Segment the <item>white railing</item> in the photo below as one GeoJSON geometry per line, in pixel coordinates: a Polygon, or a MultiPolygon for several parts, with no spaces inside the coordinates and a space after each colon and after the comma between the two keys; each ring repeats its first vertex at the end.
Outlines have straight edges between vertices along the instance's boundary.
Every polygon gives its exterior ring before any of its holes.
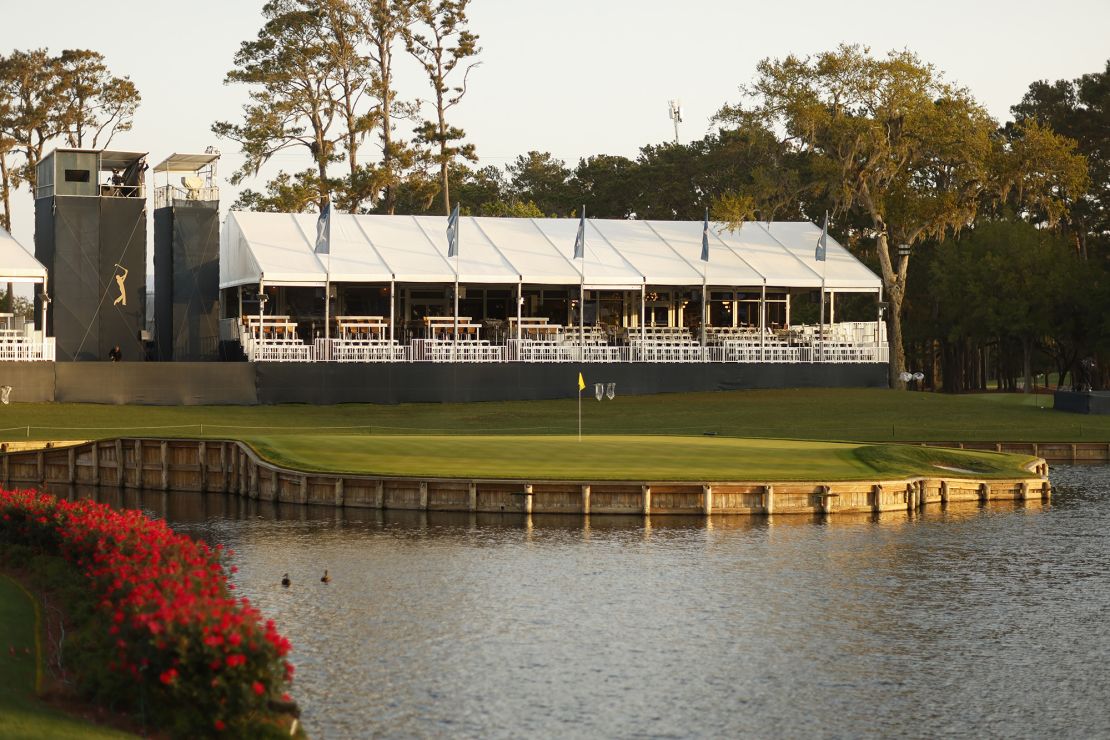
{"type": "Polygon", "coordinates": [[[394,341],[386,340],[345,340],[316,338],[315,345],[316,361],[353,362],[403,362],[408,360],[408,348],[394,341]]]}
{"type": "MultiPolygon", "coordinates": [[[[503,345],[484,340],[415,339],[407,346],[392,340],[316,339],[312,345],[293,339],[268,339],[261,343],[239,325],[238,335],[250,361],[427,362],[621,363],[627,362],[676,363],[883,363],[890,361],[887,344],[859,343],[844,337],[870,330],[872,339],[875,335],[873,323],[859,322],[822,338],[815,327],[802,327],[794,337],[757,335],[723,339],[722,343],[703,347],[692,339],[670,337],[642,340],[634,338],[629,346],[588,342],[583,345],[565,336],[557,339],[510,339],[503,345]]],[[[9,357],[0,346],[0,359],[53,359],[53,342],[51,338],[46,349],[8,350],[20,356],[9,357]]]]}
{"type": "Polygon", "coordinates": [[[0,361],[55,361],[55,338],[49,337],[42,341],[38,341],[27,339],[10,339],[0,342],[0,361]]]}
{"type": "Polygon", "coordinates": [[[154,198],[154,208],[156,209],[173,205],[175,201],[219,201],[219,187],[204,187],[193,189],[186,189],[172,185],[155,187],[154,198]]]}
{"type": "Polygon", "coordinates": [[[253,362],[316,362],[315,347],[296,340],[275,340],[259,341],[249,340],[248,345],[248,361],[253,362]]]}
{"type": "Polygon", "coordinates": [[[631,361],[631,348],[626,346],[589,343],[582,345],[575,342],[559,341],[521,340],[509,339],[507,347],[507,362],[574,362],[597,363],[618,363],[631,361]]]}
{"type": "Polygon", "coordinates": [[[704,349],[701,345],[689,342],[644,342],[634,341],[632,345],[633,358],[640,362],[675,363],[696,363],[705,361],[704,349]]]}
{"type": "Polygon", "coordinates": [[[410,356],[414,362],[448,362],[497,363],[505,361],[506,349],[505,345],[492,345],[486,340],[471,340],[455,342],[447,340],[425,339],[417,339],[412,341],[410,356]]]}

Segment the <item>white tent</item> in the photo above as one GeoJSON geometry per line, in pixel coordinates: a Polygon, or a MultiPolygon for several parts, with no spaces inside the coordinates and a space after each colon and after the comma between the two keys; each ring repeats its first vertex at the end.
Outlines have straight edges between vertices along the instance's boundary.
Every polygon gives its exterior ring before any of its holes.
{"type": "MultiPolygon", "coordinates": [[[[459,228],[458,280],[465,284],[577,285],[583,280],[587,288],[637,289],[644,285],[687,287],[699,285],[792,288],[820,288],[823,275],[828,290],[878,292],[880,279],[830,236],[825,265],[814,259],[820,229],[810,222],[749,223],[731,233],[718,224],[710,224],[710,262],[700,261],[703,223],[587,219],[584,276],[572,254],[579,220],[463,217],[459,228]]],[[[220,288],[250,285],[322,286],[326,283],[450,283],[456,280],[456,259],[447,257],[446,217],[332,214],[330,255],[315,255],[316,215],[231,212],[225,223],[221,241],[220,288]]]]}
{"type": "Polygon", "coordinates": [[[47,271],[42,264],[6,231],[0,227],[0,283],[42,283],[46,281],[47,271]]]}

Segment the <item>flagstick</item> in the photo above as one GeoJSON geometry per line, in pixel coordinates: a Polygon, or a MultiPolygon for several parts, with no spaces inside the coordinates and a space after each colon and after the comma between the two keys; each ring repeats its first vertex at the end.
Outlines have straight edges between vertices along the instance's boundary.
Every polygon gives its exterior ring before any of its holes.
{"type": "Polygon", "coordinates": [[[581,442],[582,438],[582,425],[581,406],[582,390],[580,387],[578,390],[578,441],[581,442]]]}
{"type": "Polygon", "coordinates": [[[459,313],[459,256],[456,251],[455,260],[455,267],[456,275],[454,295],[454,328],[453,361],[458,361],[457,350],[458,343],[459,313]]]}

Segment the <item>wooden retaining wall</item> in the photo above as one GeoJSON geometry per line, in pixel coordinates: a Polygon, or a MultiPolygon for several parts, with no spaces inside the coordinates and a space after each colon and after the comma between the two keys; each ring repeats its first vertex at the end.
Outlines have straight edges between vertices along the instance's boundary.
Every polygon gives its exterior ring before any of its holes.
{"type": "Polygon", "coordinates": [[[1062,442],[928,442],[920,444],[927,446],[948,447],[979,451],[994,451],[1030,455],[1041,458],[1050,463],[1081,463],[1110,464],[1110,442],[1082,442],[1078,443],[1062,442]]]}
{"type": "Polygon", "coordinates": [[[605,481],[585,482],[384,477],[307,473],[281,468],[259,458],[247,445],[234,441],[115,439],[33,450],[4,450],[0,457],[0,477],[5,485],[80,484],[142,489],[229,493],[264,501],[344,507],[437,511],[539,513],[673,515],[756,514],[828,514],[838,512],[877,512],[919,509],[929,505],[965,501],[1048,499],[1051,493],[1047,464],[1042,457],[1033,467],[1028,478],[1005,480],[978,480],[933,477],[871,482],[685,482],[605,481]]]}

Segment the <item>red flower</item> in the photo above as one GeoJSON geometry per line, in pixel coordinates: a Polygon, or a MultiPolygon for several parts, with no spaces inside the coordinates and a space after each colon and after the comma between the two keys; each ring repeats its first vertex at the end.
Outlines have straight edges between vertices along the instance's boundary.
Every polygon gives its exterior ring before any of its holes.
{"type": "Polygon", "coordinates": [[[263,684],[255,680],[252,685],[252,689],[256,695],[260,696],[265,693],[265,688],[263,684]]]}
{"type": "Polygon", "coordinates": [[[226,729],[226,725],[221,719],[216,719],[214,722],[214,728],[218,731],[222,732],[226,729]]]}
{"type": "Polygon", "coordinates": [[[170,668],[160,675],[160,679],[163,684],[169,685],[174,682],[178,675],[178,671],[174,668],[170,668]]]}

